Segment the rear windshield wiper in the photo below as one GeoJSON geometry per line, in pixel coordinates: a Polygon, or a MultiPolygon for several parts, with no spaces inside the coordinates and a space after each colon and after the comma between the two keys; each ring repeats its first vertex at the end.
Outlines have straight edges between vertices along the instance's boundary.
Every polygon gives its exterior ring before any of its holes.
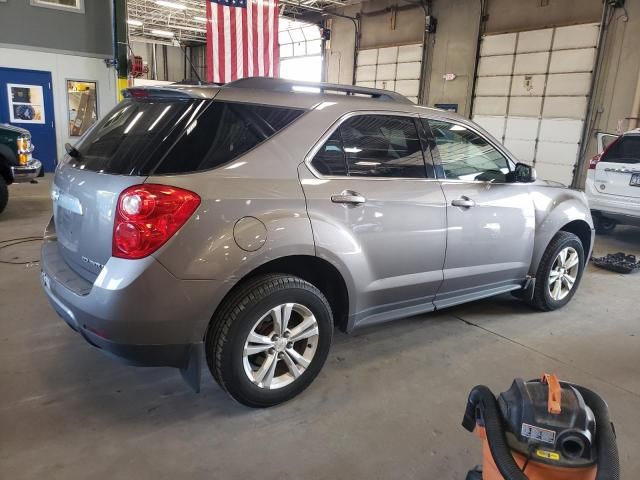
{"type": "Polygon", "coordinates": [[[69,143],[65,143],[64,147],[65,147],[66,152],[72,157],[78,159],[81,157],[80,151],[69,143]]]}

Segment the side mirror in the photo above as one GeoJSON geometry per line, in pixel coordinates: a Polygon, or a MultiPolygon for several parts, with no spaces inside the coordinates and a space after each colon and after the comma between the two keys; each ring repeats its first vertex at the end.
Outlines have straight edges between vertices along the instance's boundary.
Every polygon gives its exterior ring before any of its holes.
{"type": "Polygon", "coordinates": [[[512,175],[513,182],[522,183],[530,183],[535,182],[537,177],[535,168],[529,165],[522,163],[517,163],[514,170],[511,175],[512,175]]]}

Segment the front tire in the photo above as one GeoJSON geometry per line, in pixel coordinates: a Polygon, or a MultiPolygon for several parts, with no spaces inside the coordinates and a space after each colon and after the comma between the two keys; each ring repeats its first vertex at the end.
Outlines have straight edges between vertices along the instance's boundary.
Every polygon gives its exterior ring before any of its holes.
{"type": "Polygon", "coordinates": [[[559,309],[569,302],[577,290],[584,270],[585,263],[583,246],[579,238],[574,233],[560,231],[553,237],[544,253],[536,274],[536,281],[532,304],[540,310],[547,311],[559,309]]]}
{"type": "Polygon", "coordinates": [[[0,213],[2,213],[6,207],[8,202],[9,193],[7,184],[4,178],[0,176],[0,213]]]}
{"type": "Polygon", "coordinates": [[[323,294],[313,285],[298,277],[281,274],[271,274],[254,278],[240,285],[221,305],[213,319],[205,340],[207,363],[214,378],[224,390],[240,403],[257,408],[273,406],[284,402],[298,395],[312,383],[324,364],[331,344],[333,329],[333,320],[330,306],[323,294]]]}

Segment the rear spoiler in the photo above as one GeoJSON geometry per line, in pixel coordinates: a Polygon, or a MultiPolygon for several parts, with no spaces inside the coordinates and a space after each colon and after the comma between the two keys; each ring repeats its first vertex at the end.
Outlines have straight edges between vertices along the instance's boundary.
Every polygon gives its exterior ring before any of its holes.
{"type": "Polygon", "coordinates": [[[218,89],[211,86],[175,86],[171,85],[166,87],[133,87],[122,90],[122,94],[123,98],[154,99],[191,99],[195,98],[206,99],[211,99],[217,94],[218,89]]]}

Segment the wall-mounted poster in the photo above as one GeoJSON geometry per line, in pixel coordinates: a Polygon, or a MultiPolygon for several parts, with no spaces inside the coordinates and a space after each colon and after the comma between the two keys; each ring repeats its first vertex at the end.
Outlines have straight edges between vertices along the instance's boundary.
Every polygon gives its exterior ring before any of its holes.
{"type": "Polygon", "coordinates": [[[7,84],[9,104],[10,122],[13,123],[39,124],[45,124],[45,117],[43,95],[43,86],[37,85],[7,84]]]}

